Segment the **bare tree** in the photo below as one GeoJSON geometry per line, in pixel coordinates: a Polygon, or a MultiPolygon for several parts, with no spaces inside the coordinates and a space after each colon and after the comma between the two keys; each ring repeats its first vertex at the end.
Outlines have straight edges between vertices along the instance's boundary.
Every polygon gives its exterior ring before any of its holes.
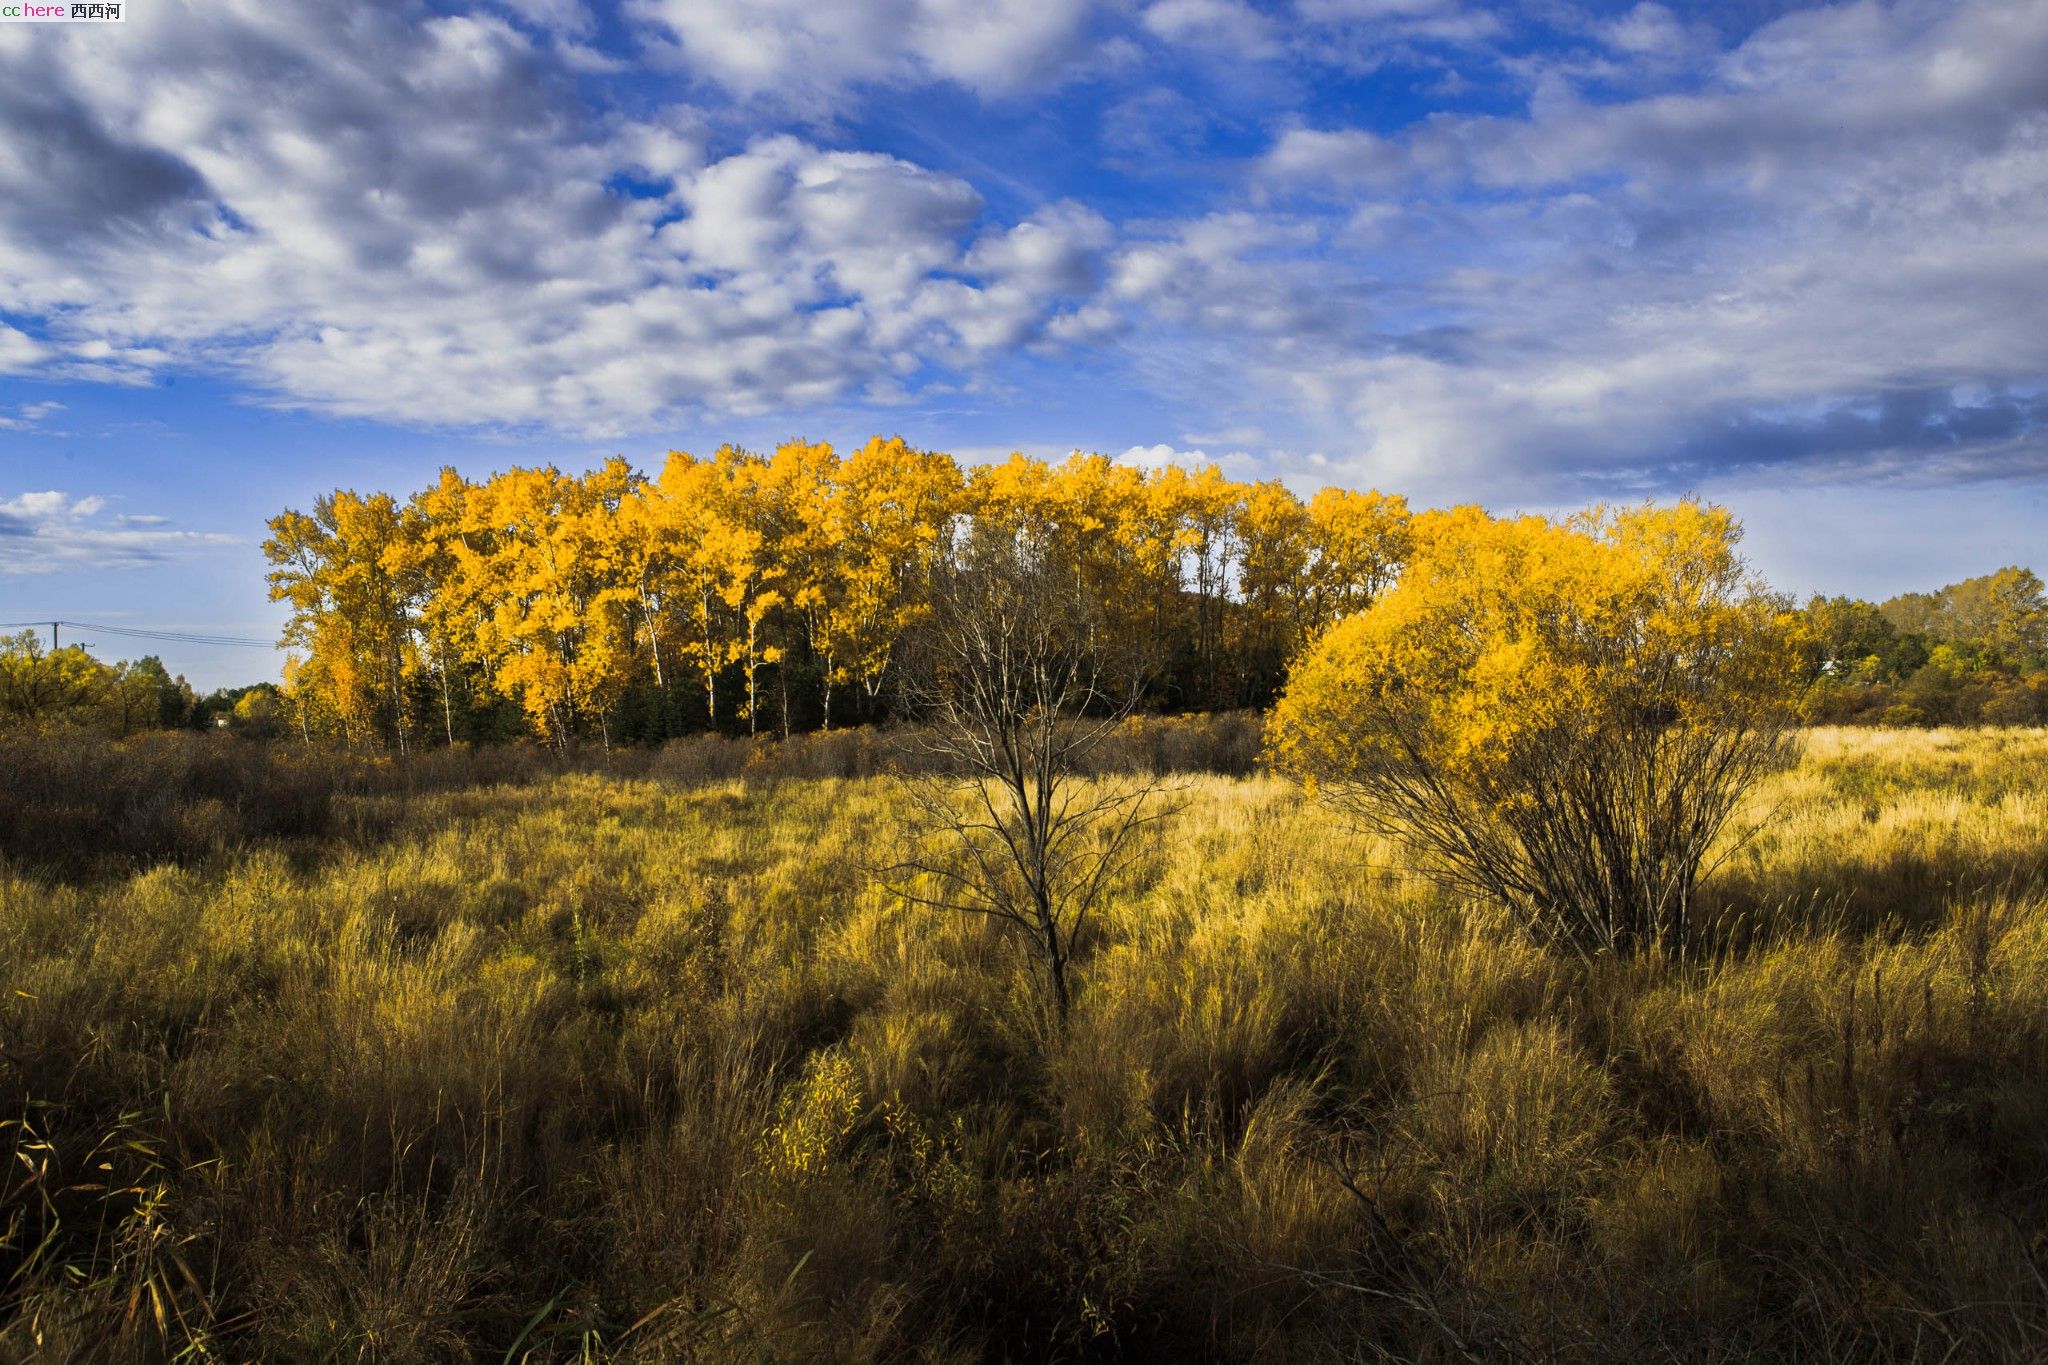
{"type": "Polygon", "coordinates": [[[1042,537],[974,527],[935,568],[931,613],[917,635],[907,691],[926,725],[919,735],[926,769],[902,779],[912,812],[913,853],[884,874],[894,890],[913,903],[994,918],[1012,927],[1042,963],[1057,1012],[1064,1021],[1071,1004],[1070,964],[1076,941],[1125,856],[1136,828],[1167,813],[1160,782],[1146,774],[1088,776],[1102,745],[1135,704],[1141,685],[1119,642],[1109,639],[1074,567],[1042,537]]]}

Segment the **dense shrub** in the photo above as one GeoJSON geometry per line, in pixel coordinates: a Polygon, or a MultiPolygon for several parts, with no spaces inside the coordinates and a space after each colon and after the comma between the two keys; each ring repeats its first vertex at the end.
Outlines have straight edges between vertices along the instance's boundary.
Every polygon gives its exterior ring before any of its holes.
{"type": "Polygon", "coordinates": [[[0,853],[23,863],[79,871],[96,864],[165,859],[184,861],[256,837],[325,835],[332,825],[337,794],[375,780],[375,764],[343,755],[306,755],[220,737],[165,731],[116,742],[83,733],[0,735],[0,853]]]}
{"type": "Polygon", "coordinates": [[[1870,724],[1901,728],[1940,725],[2036,725],[2048,723],[2048,673],[2022,674],[2006,668],[1982,667],[1964,670],[1949,662],[1927,662],[1899,685],[1856,678],[1823,676],[1810,685],[1798,704],[1802,720],[1817,725],[1870,724]]]}
{"type": "Polygon", "coordinates": [[[1759,779],[1790,761],[1791,702],[1805,664],[1794,622],[1734,553],[1740,530],[1725,510],[1688,501],[1669,508],[1636,507],[1554,522],[1533,516],[1501,521],[1469,507],[1418,519],[1416,555],[1396,584],[1368,609],[1337,624],[1297,662],[1273,722],[1277,762],[1366,825],[1409,846],[1419,866],[1447,888],[1507,907],[1533,936],[1592,952],[1627,954],[1660,940],[1685,939],[1698,875],[1740,798],[1759,779]]]}

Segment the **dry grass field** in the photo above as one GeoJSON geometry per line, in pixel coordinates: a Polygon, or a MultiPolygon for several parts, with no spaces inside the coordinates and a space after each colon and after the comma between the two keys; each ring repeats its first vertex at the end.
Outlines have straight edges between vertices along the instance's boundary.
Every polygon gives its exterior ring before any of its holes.
{"type": "Polygon", "coordinates": [[[1030,963],[986,923],[904,906],[868,875],[896,849],[902,797],[886,778],[664,782],[583,774],[428,792],[340,791],[318,837],[254,830],[177,862],[118,871],[16,861],[0,879],[0,1357],[268,1360],[1024,1360],[2035,1360],[2048,1348],[2048,730],[1812,732],[1803,764],[1758,792],[1707,886],[1699,940],[1629,962],[1536,950],[1484,906],[1452,902],[1291,787],[1268,777],[1180,779],[1180,812],[1150,829],[1079,955],[1073,1018],[1056,1028],[1030,963]]]}

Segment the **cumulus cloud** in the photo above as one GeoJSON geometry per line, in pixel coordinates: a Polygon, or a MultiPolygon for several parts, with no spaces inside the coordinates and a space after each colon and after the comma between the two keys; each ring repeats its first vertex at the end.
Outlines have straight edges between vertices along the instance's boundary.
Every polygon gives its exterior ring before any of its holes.
{"type": "MultiPolygon", "coordinates": [[[[690,410],[748,412],[813,403],[977,358],[1037,335],[1059,309],[1061,280],[1080,278],[1071,262],[1026,269],[1030,242],[1075,234],[1078,221],[985,225],[981,196],[966,182],[887,155],[824,149],[791,136],[767,136],[721,158],[708,155],[702,120],[673,107],[634,119],[589,112],[568,73],[526,28],[493,14],[439,15],[406,5],[345,11],[309,4],[151,7],[117,30],[14,26],[0,36],[0,119],[39,132],[0,148],[0,311],[45,319],[44,339],[0,328],[0,364],[101,380],[140,381],[168,364],[224,368],[279,400],[344,415],[451,424],[540,424],[587,433],[645,426],[690,410]]],[[[974,30],[966,10],[941,15],[974,30]]]]}
{"type": "Polygon", "coordinates": [[[1243,0],[1154,0],[1142,13],[1141,22],[1148,31],[1165,40],[1223,52],[1238,57],[1257,57],[1269,55],[1276,49],[1277,39],[1271,20],[1243,0]]]}
{"type": "Polygon", "coordinates": [[[580,0],[494,0],[498,7],[529,25],[541,30],[572,35],[586,34],[593,28],[595,20],[588,7],[580,0]]]}
{"type": "Polygon", "coordinates": [[[1117,252],[1108,293],[1152,322],[1232,335],[1274,346],[1310,346],[1364,333],[1367,305],[1356,280],[1333,278],[1322,262],[1322,235],[1313,223],[1245,212],[1227,212],[1172,226],[1164,235],[1130,242],[1117,252]]]}
{"type": "Polygon", "coordinates": [[[1198,450],[1183,451],[1168,443],[1161,442],[1149,445],[1133,445],[1120,452],[1116,458],[1123,463],[1149,470],[1159,470],[1175,464],[1191,469],[1207,463],[1209,458],[1205,452],[1198,450]]]}
{"type": "Polygon", "coordinates": [[[1319,130],[1293,127],[1283,132],[1262,159],[1261,170],[1267,181],[1294,187],[1311,187],[1327,190],[1353,190],[1362,186],[1391,185],[1407,173],[1412,163],[1407,149],[1386,137],[1366,129],[1319,130]]]}
{"type": "Polygon", "coordinates": [[[1317,62],[1367,71],[1380,69],[1391,60],[1412,58],[1421,47],[1479,52],[1491,59],[1486,49],[1501,38],[1511,27],[1495,10],[1515,14],[1516,6],[1491,6],[1467,0],[1296,0],[1294,9],[1304,28],[1292,44],[1293,50],[1317,62]]]}
{"type": "MultiPolygon", "coordinates": [[[[1303,199],[1288,221],[1323,224],[1330,274],[1357,282],[1377,305],[1372,336],[1304,354],[1296,332],[1254,358],[1277,403],[1322,415],[1371,470],[1397,481],[1545,485],[1567,476],[1600,486],[1667,487],[1745,468],[1876,471],[1933,478],[2048,471],[2040,396],[2048,386],[2048,342],[2039,287],[2048,266],[2048,8],[1991,3],[1906,4],[1805,11],[1770,24],[1718,59],[1697,87],[1619,100],[1588,100],[1568,83],[1543,85],[1524,116],[1436,117],[1392,138],[1367,130],[1285,130],[1260,168],[1269,191],[1303,199]]],[[[1673,43],[1659,12],[1635,11],[1612,42],[1673,43]]]]}
{"type": "Polygon", "coordinates": [[[0,500],[0,575],[20,575],[95,568],[133,568],[155,564],[183,551],[234,543],[230,536],[163,529],[164,518],[150,516],[108,517],[106,499],[96,496],[73,497],[58,490],[24,492],[0,500]]]}
{"type": "Polygon", "coordinates": [[[1206,449],[1177,446],[1167,442],[1129,446],[1113,457],[1119,462],[1152,472],[1172,466],[1194,471],[1214,464],[1235,477],[1249,477],[1255,473],[1259,462],[1244,450],[1234,450],[1221,454],[1212,454],[1206,449]]]}
{"type": "Polygon", "coordinates": [[[1599,37],[1609,48],[1634,58],[1676,59],[1691,51],[1702,37],[1697,30],[1690,29],[1666,6],[1645,0],[1626,13],[1600,26],[1599,37]]]}
{"type": "Polygon", "coordinates": [[[19,329],[0,323],[0,373],[26,371],[41,362],[47,354],[46,348],[19,329]]]}
{"type": "Polygon", "coordinates": [[[672,44],[679,64],[741,95],[819,104],[844,87],[864,83],[896,85],[937,79],[995,95],[1048,82],[1077,50],[1089,22],[1091,0],[630,0],[628,12],[672,44]]]}
{"type": "Polygon", "coordinates": [[[1111,225],[1098,213],[1082,204],[1063,202],[1046,207],[1006,231],[989,234],[979,241],[967,259],[966,266],[985,277],[1017,285],[1030,292],[1047,295],[1086,295],[1098,284],[1102,254],[1115,239],[1111,225]]]}

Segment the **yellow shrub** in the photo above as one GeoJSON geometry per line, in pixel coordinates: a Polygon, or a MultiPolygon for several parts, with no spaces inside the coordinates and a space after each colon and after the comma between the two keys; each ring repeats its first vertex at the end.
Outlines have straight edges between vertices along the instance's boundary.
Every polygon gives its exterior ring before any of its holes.
{"type": "Polygon", "coordinates": [[[1296,663],[1270,730],[1277,760],[1377,829],[1404,840],[1444,885],[1504,903],[1538,934],[1612,952],[1685,932],[1694,883],[1713,839],[1746,786],[1790,757],[1778,736],[1803,665],[1788,615],[1747,576],[1734,548],[1740,532],[1724,509],[1686,503],[1596,512],[1560,524],[1534,517],[1498,521],[1469,506],[1418,520],[1418,551],[1397,585],[1365,611],[1338,624],[1296,663]]]}

